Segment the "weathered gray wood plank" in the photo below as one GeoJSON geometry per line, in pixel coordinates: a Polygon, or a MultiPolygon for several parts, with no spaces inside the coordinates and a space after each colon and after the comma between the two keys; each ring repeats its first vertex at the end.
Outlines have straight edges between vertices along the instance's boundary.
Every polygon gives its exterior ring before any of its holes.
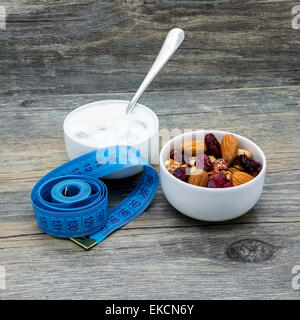
{"type": "Polygon", "coordinates": [[[299,74],[300,32],[291,28],[291,9],[298,1],[178,1],[162,0],[144,1],[140,0],[90,1],[86,0],[68,1],[14,1],[2,0],[1,4],[7,7],[7,30],[0,30],[0,93],[6,95],[19,93],[38,94],[61,94],[123,92],[134,92],[153,62],[156,55],[168,30],[175,26],[183,28],[186,32],[186,39],[178,51],[151,86],[151,90],[206,89],[275,86],[299,85],[299,74]]]}
{"type": "Polygon", "coordinates": [[[7,270],[7,290],[1,292],[1,298],[22,299],[34,298],[39,299],[99,299],[110,298],[147,299],[151,298],[180,299],[184,298],[197,299],[235,299],[239,298],[250,299],[299,299],[299,292],[291,287],[291,270],[294,264],[299,264],[300,249],[299,242],[300,222],[284,224],[268,224],[228,226],[162,228],[122,229],[116,233],[97,247],[87,252],[67,240],[59,240],[43,235],[1,239],[0,257],[7,270]],[[241,263],[230,260],[226,254],[227,247],[236,239],[258,238],[275,246],[275,253],[269,260],[258,263],[241,263]]]}
{"type": "MultiPolygon", "coordinates": [[[[1,0],[8,13],[6,30],[0,30],[0,262],[7,269],[7,290],[0,290],[0,299],[50,298],[55,299],[103,298],[228,299],[244,298],[249,299],[299,299],[299,292],[291,287],[291,268],[300,262],[300,197],[299,192],[300,170],[300,88],[298,64],[300,49],[300,32],[291,28],[291,8],[297,1],[207,1],[133,0],[17,1],[1,0]],[[63,118],[73,109],[88,102],[105,99],[130,99],[152,63],[168,30],[175,26],[183,28],[186,32],[186,40],[140,101],[158,113],[161,128],[198,129],[221,129],[244,135],[256,142],[266,153],[268,166],[264,193],[255,208],[241,218],[221,223],[209,223],[193,220],[178,213],[165,199],[160,188],[147,212],[112,235],[88,253],[68,240],[55,239],[41,232],[37,226],[30,200],[30,191],[36,181],[44,174],[67,160],[62,137],[63,118]],[[247,239],[265,241],[274,252],[270,259],[256,263],[247,263],[230,259],[226,252],[233,242],[247,239]]],[[[135,177],[122,181],[108,181],[111,207],[120,201],[139,178],[135,177]]]]}
{"type": "MultiPolygon", "coordinates": [[[[299,299],[299,292],[291,287],[291,268],[300,261],[299,163],[300,129],[298,124],[300,119],[299,104],[300,88],[296,86],[283,88],[238,89],[147,92],[141,102],[152,108],[159,116],[161,128],[212,128],[230,130],[246,136],[258,143],[266,153],[268,164],[266,183],[263,194],[255,208],[239,219],[220,223],[208,223],[190,219],[180,214],[167,203],[160,189],[146,213],[109,237],[101,244],[87,253],[68,240],[55,239],[41,232],[37,227],[29,197],[32,186],[45,173],[67,160],[62,137],[62,125],[65,115],[74,108],[84,103],[104,99],[129,99],[130,94],[108,94],[86,95],[1,97],[0,102],[0,262],[7,270],[7,290],[1,292],[0,298],[20,299],[37,298],[169,298],[202,298],[299,299]],[[233,242],[248,238],[264,241],[275,247],[275,253],[270,259],[256,264],[233,261],[226,255],[226,251],[233,242]]],[[[112,206],[130,191],[130,187],[139,177],[134,177],[124,181],[108,181],[112,206]]]]}

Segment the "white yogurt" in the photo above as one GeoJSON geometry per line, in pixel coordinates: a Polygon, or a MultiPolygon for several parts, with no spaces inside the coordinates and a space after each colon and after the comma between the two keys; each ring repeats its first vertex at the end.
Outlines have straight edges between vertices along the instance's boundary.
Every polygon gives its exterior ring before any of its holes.
{"type": "MultiPolygon", "coordinates": [[[[94,150],[116,145],[129,145],[139,150],[141,154],[149,163],[158,164],[159,144],[159,123],[156,114],[150,109],[138,103],[132,112],[128,117],[124,111],[130,101],[116,100],[105,100],[99,101],[82,106],[76,109],[66,116],[64,123],[64,136],[66,148],[69,158],[73,159],[94,150]]],[[[115,172],[105,177],[112,179],[122,178],[134,175],[142,170],[142,166],[138,166],[124,169],[120,172],[115,172]]]]}
{"type": "Polygon", "coordinates": [[[100,148],[115,145],[134,145],[139,144],[150,136],[156,130],[157,124],[155,120],[154,122],[152,111],[138,104],[130,115],[126,115],[125,110],[128,102],[118,101],[106,101],[108,102],[100,105],[97,103],[93,103],[83,108],[78,108],[71,113],[66,120],[64,126],[65,131],[73,139],[79,142],[94,148],[100,148]]]}

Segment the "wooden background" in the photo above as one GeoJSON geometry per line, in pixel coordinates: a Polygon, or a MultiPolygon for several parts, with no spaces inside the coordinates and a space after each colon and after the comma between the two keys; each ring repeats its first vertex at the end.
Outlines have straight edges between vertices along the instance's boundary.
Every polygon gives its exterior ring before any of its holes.
{"type": "MultiPolygon", "coordinates": [[[[5,266],[7,275],[7,290],[0,290],[0,299],[90,299],[94,298],[237,299],[299,299],[300,291],[291,287],[293,265],[300,265],[300,161],[300,111],[299,107],[300,89],[299,63],[300,49],[300,31],[291,28],[291,7],[300,3],[289,1],[169,1],[165,0],[67,1],[0,0],[7,10],[7,29],[0,32],[0,265],[5,266]],[[255,208],[241,218],[221,223],[207,223],[187,218],[171,207],[160,189],[146,213],[109,237],[102,243],[90,251],[85,251],[70,241],[52,238],[38,230],[30,200],[30,191],[37,180],[48,171],[68,160],[64,147],[62,126],[64,118],[71,110],[85,103],[105,99],[130,99],[150,67],[168,30],[175,26],[185,29],[186,38],[181,47],[145,93],[141,101],[158,113],[161,128],[217,129],[231,131],[246,136],[256,142],[266,153],[268,166],[264,193],[255,208]],[[241,260],[234,260],[227,253],[232,244],[241,240],[245,245],[254,243],[252,252],[241,252],[241,260]],[[249,262],[264,257],[269,259],[254,263],[249,262]],[[273,253],[266,257],[260,251],[273,253]]],[[[138,177],[108,183],[110,194],[110,205],[114,205],[127,194],[138,177]]]]}

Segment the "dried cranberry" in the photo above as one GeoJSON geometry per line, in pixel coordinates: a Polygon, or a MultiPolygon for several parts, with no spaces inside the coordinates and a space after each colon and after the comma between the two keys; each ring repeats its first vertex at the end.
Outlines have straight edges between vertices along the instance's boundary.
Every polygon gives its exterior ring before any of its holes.
{"type": "Polygon", "coordinates": [[[233,163],[233,165],[238,165],[240,166],[248,173],[256,175],[260,172],[261,168],[261,163],[257,161],[253,160],[249,158],[244,154],[241,155],[236,157],[233,163]]]}
{"type": "Polygon", "coordinates": [[[176,169],[175,169],[173,173],[173,177],[174,176],[182,181],[187,182],[189,177],[189,171],[187,167],[180,167],[176,169]]]}
{"type": "Polygon", "coordinates": [[[260,173],[261,169],[261,166],[256,172],[252,173],[249,174],[254,178],[260,173]]]}
{"type": "Polygon", "coordinates": [[[207,184],[207,187],[210,188],[218,188],[217,185],[217,183],[213,180],[209,180],[207,184]]]}
{"type": "Polygon", "coordinates": [[[220,158],[221,156],[221,148],[220,144],[216,138],[212,133],[208,133],[210,134],[206,134],[205,139],[205,143],[208,151],[207,152],[207,153],[212,155],[216,158],[220,158]]]}
{"type": "Polygon", "coordinates": [[[226,176],[223,172],[219,171],[214,171],[211,175],[208,182],[207,187],[212,188],[220,188],[229,187],[228,182],[232,182],[228,180],[227,180],[226,176]]]}
{"type": "Polygon", "coordinates": [[[197,170],[198,169],[201,169],[205,171],[209,172],[213,170],[213,164],[211,162],[210,158],[205,154],[201,154],[197,156],[195,161],[197,170]]]}
{"type": "Polygon", "coordinates": [[[173,148],[170,152],[170,159],[174,160],[175,151],[173,148]]]}
{"type": "Polygon", "coordinates": [[[223,188],[232,187],[233,187],[233,186],[232,182],[228,180],[223,186],[223,188]]]}
{"type": "Polygon", "coordinates": [[[229,165],[229,163],[227,159],[223,158],[217,160],[215,160],[213,164],[215,170],[224,170],[228,169],[229,165]]]}

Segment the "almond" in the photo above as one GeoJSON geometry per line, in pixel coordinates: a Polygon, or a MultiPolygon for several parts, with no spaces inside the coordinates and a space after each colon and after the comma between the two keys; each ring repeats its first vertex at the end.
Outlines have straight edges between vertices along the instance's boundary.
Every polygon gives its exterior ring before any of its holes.
{"type": "Polygon", "coordinates": [[[207,185],[208,179],[208,174],[206,171],[199,169],[197,169],[193,171],[192,176],[191,174],[188,180],[188,183],[193,185],[198,186],[204,187],[207,185]]]}
{"type": "Polygon", "coordinates": [[[228,134],[224,136],[221,143],[221,148],[222,158],[223,158],[227,159],[230,164],[237,155],[238,147],[238,141],[235,136],[231,135],[232,134],[228,134]]]}
{"type": "Polygon", "coordinates": [[[238,171],[234,171],[232,174],[232,180],[233,186],[236,186],[244,184],[248,182],[254,178],[250,175],[244,172],[238,171]]]}
{"type": "Polygon", "coordinates": [[[238,149],[237,155],[240,156],[240,155],[245,154],[248,158],[252,158],[252,155],[250,151],[243,149],[238,149]]]}
{"type": "Polygon", "coordinates": [[[207,150],[206,146],[204,141],[186,141],[180,145],[180,147],[185,153],[186,154],[195,156],[196,154],[197,153],[202,152],[206,152],[207,150]]]}

